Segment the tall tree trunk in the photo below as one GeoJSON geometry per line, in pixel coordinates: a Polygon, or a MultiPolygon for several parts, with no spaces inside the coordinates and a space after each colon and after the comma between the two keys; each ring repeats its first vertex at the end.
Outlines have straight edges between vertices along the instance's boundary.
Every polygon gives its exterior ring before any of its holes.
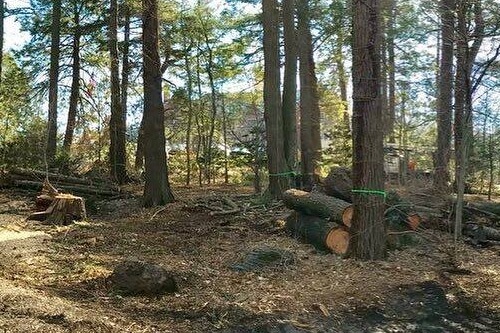
{"type": "Polygon", "coordinates": [[[122,70],[121,93],[121,105],[123,117],[124,118],[122,121],[126,126],[126,120],[128,109],[128,92],[130,71],[131,69],[129,58],[130,54],[130,10],[129,6],[126,1],[123,3],[124,27],[123,54],[122,55],[122,70]]]}
{"type": "Polygon", "coordinates": [[[210,45],[208,35],[206,31],[204,31],[205,42],[208,52],[208,61],[206,65],[206,70],[208,75],[211,92],[211,108],[210,127],[208,137],[208,142],[206,163],[205,167],[207,172],[207,179],[209,184],[211,183],[211,179],[213,175],[212,169],[213,165],[213,141],[214,137],[215,125],[217,113],[217,92],[214,79],[213,72],[213,51],[210,45]]]}
{"type": "Polygon", "coordinates": [[[117,0],[111,0],[109,22],[109,41],[111,88],[111,103],[110,132],[110,145],[109,154],[110,172],[111,178],[121,184],[127,182],[126,161],[126,119],[122,108],[120,90],[119,67],[118,40],[117,29],[118,31],[118,9],[117,0]]]}
{"type": "Polygon", "coordinates": [[[222,122],[222,126],[224,150],[224,182],[225,184],[229,184],[229,156],[227,132],[227,114],[225,106],[225,98],[223,94],[221,94],[221,100],[222,122]]]}
{"type": "Polygon", "coordinates": [[[388,29],[387,29],[389,17],[390,5],[390,0],[380,0],[380,13],[381,11],[380,20],[380,55],[381,69],[380,78],[381,78],[380,85],[380,106],[382,110],[384,119],[384,133],[386,137],[389,133],[389,128],[388,130],[389,121],[388,98],[388,76],[387,41],[388,29]]]}
{"type": "Polygon", "coordinates": [[[467,176],[467,162],[472,149],[473,131],[472,108],[472,96],[473,92],[471,79],[472,67],[484,37],[484,24],[482,14],[482,4],[481,0],[477,0],[472,3],[466,0],[457,0],[457,46],[455,90],[455,120],[454,124],[455,134],[455,180],[457,187],[457,199],[455,215],[455,225],[454,234],[455,240],[461,237],[462,232],[462,209],[464,196],[465,184],[467,176]],[[468,19],[471,8],[473,8],[474,28],[472,35],[474,39],[471,46],[469,47],[470,43],[468,29],[468,19]]]}
{"type": "Polygon", "coordinates": [[[138,171],[142,169],[144,165],[144,115],[143,115],[140,122],[138,134],[136,151],[135,156],[135,169],[138,171]]]}
{"type": "Polygon", "coordinates": [[[279,17],[278,4],[276,0],[262,0],[263,20],[263,27],[264,37],[263,41],[264,51],[264,114],[266,129],[267,147],[269,178],[269,185],[268,189],[269,193],[272,198],[281,198],[283,191],[289,187],[289,176],[284,153],[283,130],[283,121],[281,105],[280,86],[280,65],[279,42],[279,17]]]}
{"type": "Polygon", "coordinates": [[[68,115],[65,135],[63,145],[63,150],[68,154],[69,154],[73,140],[77,114],[79,97],[80,85],[80,38],[81,34],[80,27],[80,11],[79,4],[75,3],[74,6],[74,25],[73,40],[72,57],[73,61],[72,64],[72,82],[70,96],[68,115]]]}
{"type": "Polygon", "coordinates": [[[347,79],[344,62],[343,48],[344,40],[343,32],[339,31],[338,36],[337,44],[335,47],[335,60],[337,69],[340,95],[342,103],[343,111],[343,119],[344,125],[347,131],[346,132],[350,134],[350,118],[348,110],[348,104],[347,83],[347,79]]]}
{"type": "Polygon", "coordinates": [[[61,16],[61,0],[54,0],[52,8],[51,42],[49,81],[49,93],[48,116],[47,136],[46,157],[48,165],[52,164],[55,158],[57,146],[57,117],[58,87],[59,72],[60,38],[61,16]]]}
{"type": "Polygon", "coordinates": [[[284,134],[284,145],[285,159],[290,170],[297,171],[297,142],[298,137],[297,128],[297,109],[296,105],[297,95],[297,33],[295,25],[295,0],[283,0],[282,4],[283,10],[284,50],[285,54],[282,109],[284,134]]]}
{"type": "Polygon", "coordinates": [[[494,152],[495,150],[493,144],[493,133],[489,134],[488,155],[488,162],[489,178],[487,196],[488,196],[488,200],[491,200],[492,196],[492,191],[494,183],[494,152]]]}
{"type": "Polygon", "coordinates": [[[203,117],[203,103],[202,96],[203,96],[201,84],[201,63],[200,59],[201,55],[201,50],[198,44],[196,58],[196,73],[198,101],[198,110],[197,114],[195,118],[196,122],[198,135],[198,139],[196,159],[198,167],[199,173],[198,175],[199,185],[202,186],[204,177],[207,178],[208,172],[206,168],[207,150],[205,131],[204,126],[203,119],[199,119],[203,117]]]}
{"type": "Polygon", "coordinates": [[[451,142],[452,112],[453,71],[454,35],[454,22],[455,0],[441,0],[440,6],[441,26],[441,56],[439,70],[437,113],[437,145],[434,187],[438,192],[445,193],[449,192],[448,182],[450,178],[449,173],[449,165],[451,142]]]}
{"type": "Polygon", "coordinates": [[[298,18],[299,50],[300,101],[301,125],[300,129],[301,145],[301,161],[303,180],[303,184],[306,189],[311,189],[319,180],[319,164],[321,156],[320,114],[317,82],[313,52],[312,36],[310,29],[310,10],[307,0],[298,0],[297,8],[298,18]]]}
{"type": "Polygon", "coordinates": [[[394,39],[395,35],[396,7],[396,0],[389,0],[388,12],[387,35],[386,45],[387,49],[387,62],[388,84],[388,116],[387,133],[389,137],[388,141],[395,144],[395,134],[394,129],[396,114],[396,96],[395,63],[395,46],[394,39]]]}
{"type": "Polygon", "coordinates": [[[158,30],[159,25],[158,20],[158,0],[143,0],[143,71],[144,93],[144,130],[145,140],[148,144],[144,145],[145,161],[145,173],[144,206],[149,207],[166,204],[173,201],[174,197],[171,191],[168,176],[167,162],[165,148],[166,144],[165,133],[165,129],[164,108],[162,100],[162,83],[161,66],[158,48],[159,37],[158,30]]]}
{"type": "Polygon", "coordinates": [[[191,48],[187,46],[187,42],[186,45],[184,59],[185,72],[187,77],[186,85],[187,83],[188,103],[188,115],[186,133],[186,185],[190,186],[191,178],[191,144],[192,128],[193,110],[194,112],[193,103],[193,90],[192,73],[190,61],[190,56],[188,50],[191,48]]]}
{"type": "Polygon", "coordinates": [[[384,258],[386,254],[386,227],[384,221],[384,172],[382,111],[380,105],[380,44],[379,17],[380,9],[378,0],[368,0],[364,1],[354,0],[353,5],[353,43],[352,47],[353,57],[353,148],[353,203],[354,209],[351,230],[351,240],[349,244],[348,255],[357,258],[374,260],[384,258]]]}
{"type": "Polygon", "coordinates": [[[4,29],[5,9],[5,0],[2,0],[0,4],[0,83],[1,85],[2,77],[3,60],[4,38],[4,29]]]}

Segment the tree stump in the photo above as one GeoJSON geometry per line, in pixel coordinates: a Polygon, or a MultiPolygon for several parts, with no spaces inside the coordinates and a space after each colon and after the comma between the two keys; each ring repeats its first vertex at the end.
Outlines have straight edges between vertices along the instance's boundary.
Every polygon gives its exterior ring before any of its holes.
{"type": "MultiPolygon", "coordinates": [[[[48,208],[44,211],[32,213],[27,220],[32,220],[43,221],[47,223],[59,225],[66,225],[75,220],[81,220],[86,218],[86,212],[84,199],[70,194],[57,194],[48,208]]],[[[47,198],[43,199],[47,201],[47,198]]]]}

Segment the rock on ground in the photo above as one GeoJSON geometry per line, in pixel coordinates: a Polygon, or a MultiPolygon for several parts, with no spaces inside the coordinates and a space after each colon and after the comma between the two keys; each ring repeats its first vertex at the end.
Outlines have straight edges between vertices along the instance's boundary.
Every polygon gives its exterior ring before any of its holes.
{"type": "Polygon", "coordinates": [[[164,268],[156,264],[137,260],[125,260],[116,266],[110,277],[114,287],[121,292],[130,295],[160,295],[177,291],[177,286],[175,281],[171,274],[167,272],[164,268]]]}

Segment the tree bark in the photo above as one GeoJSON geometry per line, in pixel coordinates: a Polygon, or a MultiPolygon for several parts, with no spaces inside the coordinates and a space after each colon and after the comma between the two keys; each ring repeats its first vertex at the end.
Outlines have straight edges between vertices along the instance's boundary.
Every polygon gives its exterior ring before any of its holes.
{"type": "Polygon", "coordinates": [[[309,192],[293,189],[289,189],[283,193],[283,203],[289,208],[294,209],[303,213],[323,218],[328,218],[332,221],[349,226],[351,225],[352,211],[350,208],[351,204],[340,199],[332,197],[316,192],[309,192]]]}
{"type": "Polygon", "coordinates": [[[47,135],[46,158],[47,162],[49,165],[53,163],[55,158],[57,146],[57,114],[58,90],[60,43],[61,11],[61,0],[54,0],[52,8],[51,42],[50,55],[49,87],[48,118],[47,135]]]}
{"type": "Polygon", "coordinates": [[[453,70],[454,36],[454,18],[455,0],[441,0],[440,6],[441,26],[441,56],[439,68],[437,120],[437,146],[434,187],[439,193],[449,193],[450,189],[448,183],[450,179],[449,172],[449,165],[451,142],[452,110],[453,70]]]}
{"type": "Polygon", "coordinates": [[[457,36],[456,34],[457,45],[455,89],[455,119],[454,123],[455,135],[455,181],[457,185],[457,198],[454,235],[456,240],[461,237],[462,223],[462,212],[465,188],[465,184],[467,176],[467,162],[472,149],[473,131],[472,106],[472,96],[473,92],[471,78],[473,64],[483,40],[484,36],[484,24],[482,16],[482,8],[481,1],[477,0],[472,4],[465,0],[458,0],[457,5],[457,36]],[[469,47],[468,23],[469,12],[472,7],[474,8],[473,16],[475,21],[473,34],[474,38],[472,45],[469,47]]]}
{"type": "Polygon", "coordinates": [[[223,145],[224,143],[224,182],[225,184],[229,184],[229,152],[228,147],[227,126],[227,113],[225,105],[225,99],[224,94],[220,94],[221,101],[222,123],[223,145]]]}
{"type": "Polygon", "coordinates": [[[312,37],[310,29],[310,12],[309,5],[307,0],[298,0],[298,23],[299,45],[299,56],[300,96],[300,118],[301,124],[300,128],[301,148],[301,168],[303,180],[303,186],[309,190],[319,182],[319,164],[321,157],[320,113],[316,74],[313,53],[313,46],[312,37]]]}
{"type": "Polygon", "coordinates": [[[323,188],[326,194],[334,197],[339,198],[348,202],[352,202],[352,191],[353,187],[352,182],[351,170],[343,167],[335,167],[330,170],[327,176],[323,181],[323,188]]]}
{"type": "Polygon", "coordinates": [[[305,242],[311,244],[316,248],[320,250],[327,251],[342,255],[346,253],[349,242],[349,232],[345,227],[318,217],[305,215],[300,213],[294,212],[286,220],[286,228],[291,232],[292,236],[305,242]]]}
{"type": "Polygon", "coordinates": [[[215,125],[217,113],[217,93],[214,79],[213,70],[213,51],[210,45],[209,39],[207,31],[204,31],[205,42],[208,52],[208,61],[206,65],[206,70],[208,75],[211,94],[210,96],[211,106],[210,128],[209,130],[207,147],[206,156],[206,162],[205,167],[207,174],[207,180],[210,185],[212,177],[213,157],[213,141],[214,137],[215,125]]]}
{"type": "Polygon", "coordinates": [[[126,120],[128,109],[128,92],[130,71],[131,69],[129,57],[130,57],[130,14],[130,9],[128,4],[125,2],[123,3],[124,17],[124,34],[122,60],[122,70],[121,93],[121,103],[122,113],[124,118],[122,121],[126,126],[126,120]]]}
{"type": "Polygon", "coordinates": [[[138,171],[142,169],[144,165],[144,114],[141,119],[141,122],[139,126],[137,142],[135,157],[135,161],[134,165],[136,170],[138,171]]]}
{"type": "MultiPolygon", "coordinates": [[[[353,190],[384,191],[384,175],[382,111],[380,107],[380,60],[379,1],[373,0],[353,0],[353,43],[352,47],[353,57],[353,163],[353,190]]],[[[367,193],[353,193],[353,201],[354,209],[348,255],[357,258],[375,260],[384,258],[386,254],[386,227],[384,221],[384,197],[375,192],[367,193]]]]}
{"type": "Polygon", "coordinates": [[[283,0],[282,6],[283,10],[284,51],[285,55],[283,89],[283,101],[282,106],[284,137],[284,145],[285,159],[290,170],[297,171],[297,141],[298,137],[297,128],[297,54],[297,33],[295,25],[295,0],[283,0]]]}
{"type": "Polygon", "coordinates": [[[144,146],[145,166],[145,170],[144,207],[150,207],[165,204],[173,201],[174,197],[170,189],[165,148],[166,141],[165,136],[165,131],[164,110],[162,100],[162,85],[161,66],[158,48],[158,0],[143,0],[143,71],[144,93],[144,131],[145,141],[149,143],[144,146]]]}
{"type": "Polygon", "coordinates": [[[186,131],[186,170],[187,168],[186,177],[186,185],[190,186],[191,178],[191,146],[192,124],[194,108],[193,107],[193,91],[192,72],[190,60],[190,56],[188,51],[190,48],[185,40],[185,50],[184,61],[185,71],[187,78],[186,82],[187,86],[188,100],[188,115],[186,131]]]}
{"type": "Polygon", "coordinates": [[[339,83],[339,87],[341,100],[343,104],[343,124],[346,129],[346,133],[350,134],[350,116],[348,110],[347,80],[344,62],[343,48],[344,38],[342,31],[340,31],[338,37],[336,48],[336,53],[335,57],[339,83]]]}
{"type": "Polygon", "coordinates": [[[73,42],[72,57],[73,61],[72,66],[72,81],[69,105],[68,115],[65,135],[63,145],[63,150],[68,154],[69,154],[73,140],[75,127],[79,96],[80,84],[80,38],[81,34],[80,27],[80,11],[79,4],[75,3],[74,6],[74,23],[73,42]]]}
{"type": "Polygon", "coordinates": [[[396,69],[395,58],[395,45],[394,41],[395,35],[396,7],[396,0],[389,0],[388,12],[387,35],[387,39],[386,43],[387,49],[387,62],[388,84],[388,116],[387,133],[389,137],[389,142],[395,143],[395,135],[394,128],[396,116],[396,84],[395,73],[396,69]]]}
{"type": "Polygon", "coordinates": [[[0,85],[2,81],[3,58],[4,40],[4,29],[5,9],[5,0],[0,1],[0,85]]]}
{"type": "Polygon", "coordinates": [[[118,42],[117,30],[118,28],[118,7],[117,0],[111,0],[109,21],[108,44],[109,42],[110,62],[111,90],[111,103],[110,132],[110,145],[109,152],[110,174],[112,179],[123,185],[128,179],[126,169],[126,117],[122,109],[120,90],[119,67],[118,42]]]}
{"type": "Polygon", "coordinates": [[[276,0],[262,0],[264,40],[264,115],[266,127],[267,147],[269,178],[269,185],[268,189],[269,193],[272,198],[280,198],[282,194],[289,186],[289,176],[284,154],[283,127],[283,119],[281,109],[280,82],[279,29],[278,27],[279,19],[278,4],[276,0]]]}

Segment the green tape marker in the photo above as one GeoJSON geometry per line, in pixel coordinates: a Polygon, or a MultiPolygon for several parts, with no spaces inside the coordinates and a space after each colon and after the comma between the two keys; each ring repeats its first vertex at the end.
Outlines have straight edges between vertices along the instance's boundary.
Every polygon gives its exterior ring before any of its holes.
{"type": "Polygon", "coordinates": [[[379,190],[361,189],[354,189],[350,191],[353,193],[357,193],[371,195],[379,195],[384,197],[384,200],[387,196],[387,194],[385,191],[379,190]]]}

